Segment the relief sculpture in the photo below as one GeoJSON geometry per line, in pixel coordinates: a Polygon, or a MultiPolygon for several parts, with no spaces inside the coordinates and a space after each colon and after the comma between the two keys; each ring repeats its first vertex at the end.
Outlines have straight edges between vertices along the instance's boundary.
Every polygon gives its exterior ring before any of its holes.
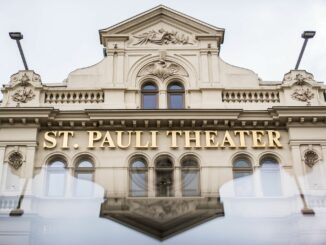
{"type": "Polygon", "coordinates": [[[170,31],[172,32],[167,31],[162,28],[157,31],[154,30],[143,33],[138,36],[133,36],[139,40],[133,45],[140,45],[144,44],[151,43],[159,45],[170,44],[191,44],[193,43],[189,42],[189,37],[184,35],[185,34],[180,34],[176,31],[170,31]]]}

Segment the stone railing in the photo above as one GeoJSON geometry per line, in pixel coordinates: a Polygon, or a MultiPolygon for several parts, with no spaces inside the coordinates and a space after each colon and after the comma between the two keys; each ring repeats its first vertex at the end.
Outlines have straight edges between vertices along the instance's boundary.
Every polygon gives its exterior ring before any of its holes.
{"type": "Polygon", "coordinates": [[[222,102],[231,103],[237,103],[235,102],[242,103],[278,103],[280,102],[279,91],[263,90],[258,91],[256,90],[228,90],[222,92],[222,102]]]}
{"type": "Polygon", "coordinates": [[[104,101],[104,92],[99,90],[97,91],[45,91],[44,103],[55,104],[68,104],[93,103],[103,103],[104,101]]]}
{"type": "Polygon", "coordinates": [[[0,210],[4,210],[11,209],[9,210],[16,208],[18,203],[18,197],[6,197],[0,196],[0,210]]]}

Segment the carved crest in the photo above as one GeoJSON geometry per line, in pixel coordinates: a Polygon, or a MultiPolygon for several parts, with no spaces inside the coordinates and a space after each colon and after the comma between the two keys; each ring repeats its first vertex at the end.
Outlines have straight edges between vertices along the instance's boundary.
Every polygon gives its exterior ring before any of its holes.
{"type": "Polygon", "coordinates": [[[20,103],[26,103],[31,100],[36,96],[31,88],[26,88],[30,85],[30,81],[31,81],[29,77],[26,73],[24,73],[19,81],[18,85],[22,86],[22,88],[18,89],[12,96],[13,101],[20,103]]]}
{"type": "Polygon", "coordinates": [[[285,75],[283,80],[286,81],[296,81],[296,84],[301,85],[302,85],[309,80],[313,80],[313,78],[312,74],[309,73],[304,71],[294,71],[294,70],[286,74],[285,75]]]}
{"type": "Polygon", "coordinates": [[[183,44],[181,45],[188,44],[194,44],[190,42],[189,41],[189,36],[183,35],[185,34],[180,34],[176,31],[170,31],[172,32],[167,31],[162,28],[157,31],[155,30],[148,31],[143,33],[138,36],[133,36],[139,40],[135,43],[132,45],[140,45],[144,44],[151,43],[159,45],[170,44],[183,44]]]}
{"type": "Polygon", "coordinates": [[[159,61],[150,63],[140,70],[138,76],[152,75],[157,77],[162,80],[174,75],[187,76],[189,76],[188,75],[184,68],[178,64],[164,60],[165,59],[160,59],[159,61]]]}
{"type": "Polygon", "coordinates": [[[34,92],[29,88],[23,87],[22,89],[18,89],[12,96],[13,101],[21,103],[26,103],[34,98],[35,96],[34,92]]]}
{"type": "Polygon", "coordinates": [[[307,102],[307,105],[310,105],[310,100],[314,98],[314,93],[310,90],[312,89],[308,88],[301,87],[296,89],[295,89],[291,96],[293,99],[304,102],[307,102]]]}
{"type": "Polygon", "coordinates": [[[17,151],[16,151],[12,153],[11,153],[8,158],[8,162],[10,166],[11,166],[15,169],[17,170],[18,169],[22,166],[23,162],[23,157],[21,153],[17,151]]]}
{"type": "Polygon", "coordinates": [[[304,157],[305,165],[306,163],[309,167],[313,168],[312,167],[318,162],[319,158],[317,153],[311,150],[305,153],[304,157]]]}

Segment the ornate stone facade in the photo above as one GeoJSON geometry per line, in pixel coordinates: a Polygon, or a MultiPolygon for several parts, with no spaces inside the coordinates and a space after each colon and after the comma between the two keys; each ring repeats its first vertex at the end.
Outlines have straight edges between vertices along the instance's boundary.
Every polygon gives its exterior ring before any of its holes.
{"type": "MultiPolygon", "coordinates": [[[[228,64],[219,55],[224,39],[224,29],[207,24],[163,6],[159,6],[119,24],[99,31],[101,43],[104,47],[107,55],[98,64],[71,72],[62,84],[47,84],[33,71],[20,71],[12,75],[9,82],[2,88],[3,100],[0,106],[0,196],[5,197],[0,210],[7,214],[17,207],[24,209],[24,215],[29,214],[45,218],[30,229],[50,229],[49,220],[56,214],[61,217],[83,217],[88,210],[94,218],[100,217],[121,223],[159,239],[164,239],[216,217],[225,216],[221,221],[234,217],[243,217],[271,219],[298,217],[301,211],[312,214],[320,203],[325,203],[326,187],[326,116],[325,85],[304,70],[290,70],[281,81],[268,82],[262,80],[253,71],[228,64]],[[23,197],[22,208],[18,204],[17,195],[23,197]],[[274,177],[272,188],[267,182],[274,177]],[[89,206],[83,206],[83,202],[89,201],[89,206]],[[46,210],[56,210],[49,214],[46,210]],[[56,180],[59,184],[51,186],[56,180]]],[[[26,231],[27,236],[34,236],[26,231]]]]}

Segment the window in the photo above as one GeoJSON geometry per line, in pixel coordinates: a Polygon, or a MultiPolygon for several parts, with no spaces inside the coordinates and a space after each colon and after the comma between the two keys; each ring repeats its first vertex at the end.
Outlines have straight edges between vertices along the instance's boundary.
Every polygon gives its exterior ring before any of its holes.
{"type": "Polygon", "coordinates": [[[253,195],[254,191],[253,177],[247,177],[253,174],[252,164],[250,160],[246,157],[244,156],[240,156],[235,159],[233,163],[233,169],[234,187],[235,195],[238,196],[248,196],[253,195]]]}
{"type": "Polygon", "coordinates": [[[60,197],[64,196],[65,192],[66,172],[66,163],[64,160],[60,159],[53,159],[47,166],[47,180],[46,189],[47,187],[46,194],[49,196],[56,197],[60,197]]]}
{"type": "Polygon", "coordinates": [[[151,82],[148,82],[143,85],[141,90],[142,102],[142,108],[145,109],[157,109],[158,107],[158,90],[157,85],[151,82]]]}
{"type": "Polygon", "coordinates": [[[78,161],[76,165],[75,172],[75,188],[74,192],[76,196],[91,196],[93,192],[94,171],[94,166],[90,158],[81,158],[78,161]]]}
{"type": "Polygon", "coordinates": [[[281,181],[280,169],[279,165],[277,161],[274,157],[266,156],[265,158],[264,156],[260,162],[261,168],[261,179],[262,189],[264,196],[279,196],[282,194],[281,181]]]}
{"type": "Polygon", "coordinates": [[[142,158],[136,158],[131,162],[130,169],[130,195],[136,197],[147,196],[147,185],[148,173],[148,169],[146,161],[142,158]]]}
{"type": "Polygon", "coordinates": [[[171,109],[184,109],[184,89],[183,85],[178,82],[173,82],[168,85],[167,94],[168,92],[168,108],[171,109]]]}
{"type": "Polygon", "coordinates": [[[187,156],[181,161],[181,165],[182,185],[182,195],[185,196],[199,196],[200,194],[200,183],[199,170],[199,166],[197,161],[195,157],[191,156],[187,156]]]}
{"type": "Polygon", "coordinates": [[[156,167],[155,171],[156,175],[156,196],[161,197],[169,197],[174,195],[173,192],[173,165],[171,159],[167,156],[160,156],[156,161],[155,167],[156,167]]]}

